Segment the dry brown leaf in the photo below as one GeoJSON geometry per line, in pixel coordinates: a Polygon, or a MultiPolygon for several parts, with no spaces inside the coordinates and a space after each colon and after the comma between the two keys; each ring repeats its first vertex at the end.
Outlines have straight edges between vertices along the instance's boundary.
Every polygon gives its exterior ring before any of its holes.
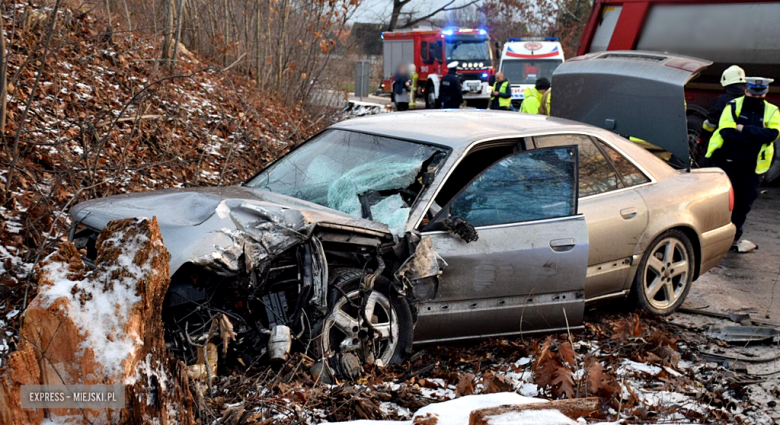
{"type": "Polygon", "coordinates": [[[570,342],[566,341],[558,346],[558,352],[563,360],[567,363],[572,367],[576,366],[576,355],[570,342]]]}
{"type": "Polygon", "coordinates": [[[474,393],[475,386],[474,384],[475,376],[469,372],[465,374],[461,375],[456,386],[456,396],[460,397],[461,396],[470,395],[474,393]]]}
{"type": "Polygon", "coordinates": [[[558,367],[555,372],[555,377],[552,382],[553,390],[553,394],[559,397],[563,395],[570,399],[574,398],[575,392],[574,383],[571,371],[564,367],[558,367]]]}

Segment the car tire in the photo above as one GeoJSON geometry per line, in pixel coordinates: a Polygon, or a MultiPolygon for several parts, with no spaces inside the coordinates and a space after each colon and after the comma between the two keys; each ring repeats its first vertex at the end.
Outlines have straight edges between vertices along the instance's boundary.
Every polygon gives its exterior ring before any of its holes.
{"type": "Polygon", "coordinates": [[[698,168],[703,166],[701,163],[706,151],[706,146],[704,147],[699,146],[698,140],[701,136],[702,128],[705,119],[698,115],[687,115],[687,137],[689,146],[690,158],[692,168],[698,168]],[[703,147],[705,152],[701,152],[703,147]]]}
{"type": "Polygon", "coordinates": [[[670,314],[677,310],[684,301],[691,287],[696,261],[692,244],[686,234],[679,230],[669,230],[656,237],[645,252],[639,265],[629,298],[636,305],[651,313],[662,316],[670,314]]]}
{"type": "MultiPolygon", "coordinates": [[[[365,324],[354,326],[349,331],[344,324],[348,318],[359,324],[363,320],[357,320],[358,310],[356,303],[360,297],[359,287],[363,276],[362,270],[349,268],[332,270],[329,286],[328,311],[324,318],[314,325],[313,330],[314,337],[312,347],[315,358],[326,358],[338,353],[352,352],[363,362],[372,362],[371,358],[366,356],[359,342],[369,329],[365,324]],[[346,345],[347,341],[352,341],[352,345],[346,345]]],[[[388,337],[379,337],[375,358],[381,361],[383,365],[402,362],[412,350],[413,324],[411,311],[406,299],[394,291],[389,280],[381,276],[376,279],[370,299],[375,302],[374,313],[370,319],[377,328],[387,330],[388,337]]]]}
{"type": "Polygon", "coordinates": [[[777,150],[780,149],[780,145],[775,142],[775,155],[773,159],[772,163],[769,169],[766,173],[762,175],[762,180],[764,185],[771,186],[780,186],[780,156],[780,152],[777,150]]]}
{"type": "Polygon", "coordinates": [[[439,100],[436,98],[435,91],[433,84],[427,84],[425,91],[425,101],[426,109],[439,109],[440,105],[439,100]]]}

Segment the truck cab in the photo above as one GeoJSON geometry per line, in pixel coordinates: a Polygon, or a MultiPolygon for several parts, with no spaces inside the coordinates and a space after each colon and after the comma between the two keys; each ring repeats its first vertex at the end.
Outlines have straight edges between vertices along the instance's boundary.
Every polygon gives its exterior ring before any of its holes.
{"type": "Polygon", "coordinates": [[[492,52],[488,33],[485,29],[451,28],[439,30],[417,30],[386,32],[382,34],[383,44],[383,89],[391,93],[394,79],[394,73],[400,64],[414,64],[417,70],[418,79],[416,96],[424,97],[427,108],[439,108],[438,98],[440,81],[447,72],[447,64],[458,60],[457,73],[461,82],[464,100],[470,105],[486,107],[491,97],[487,82],[494,73],[492,52]]]}
{"type": "Polygon", "coordinates": [[[556,37],[536,38],[525,38],[511,38],[504,45],[501,57],[499,69],[510,82],[512,93],[512,104],[513,108],[519,108],[524,98],[524,92],[526,88],[533,87],[538,78],[546,78],[551,81],[553,72],[564,60],[564,54],[561,45],[556,37]]]}

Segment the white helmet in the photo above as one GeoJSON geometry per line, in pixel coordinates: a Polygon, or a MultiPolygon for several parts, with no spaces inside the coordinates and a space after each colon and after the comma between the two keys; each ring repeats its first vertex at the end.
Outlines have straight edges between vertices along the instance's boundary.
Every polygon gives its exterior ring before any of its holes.
{"type": "Polygon", "coordinates": [[[415,64],[411,63],[413,64],[409,64],[408,69],[410,74],[412,74],[416,73],[416,68],[415,64]]]}
{"type": "Polygon", "coordinates": [[[746,83],[745,72],[742,68],[736,65],[732,65],[723,72],[721,79],[721,85],[725,87],[732,84],[741,83],[746,83]]]}

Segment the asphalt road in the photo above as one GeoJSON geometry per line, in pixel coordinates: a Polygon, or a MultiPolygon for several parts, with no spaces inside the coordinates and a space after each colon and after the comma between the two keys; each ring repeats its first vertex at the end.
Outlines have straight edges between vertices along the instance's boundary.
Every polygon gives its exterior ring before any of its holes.
{"type": "Polygon", "coordinates": [[[748,216],[743,237],[758,245],[758,249],[750,253],[729,253],[718,266],[702,276],[694,283],[686,301],[684,307],[697,309],[704,308],[709,311],[724,313],[732,312],[747,313],[754,318],[780,323],[780,187],[764,187],[752,210],[748,216]]]}

